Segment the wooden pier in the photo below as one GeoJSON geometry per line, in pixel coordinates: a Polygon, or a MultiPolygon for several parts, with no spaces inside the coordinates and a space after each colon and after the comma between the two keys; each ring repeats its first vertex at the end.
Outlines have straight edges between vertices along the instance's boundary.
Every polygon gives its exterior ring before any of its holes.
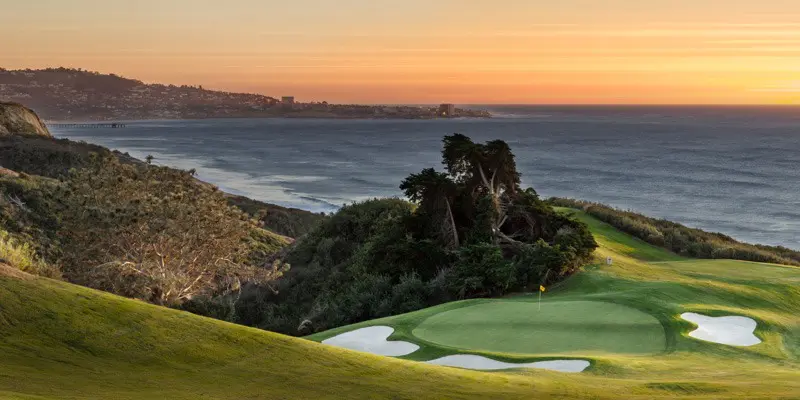
{"type": "Polygon", "coordinates": [[[127,126],[122,123],[54,123],[50,124],[45,124],[49,127],[56,128],[79,128],[83,129],[88,128],[124,128],[127,126]]]}

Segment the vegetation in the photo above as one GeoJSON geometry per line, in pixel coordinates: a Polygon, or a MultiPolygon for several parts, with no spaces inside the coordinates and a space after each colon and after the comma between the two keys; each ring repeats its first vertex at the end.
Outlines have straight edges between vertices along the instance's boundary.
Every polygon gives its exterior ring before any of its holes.
{"type": "MultiPolygon", "coordinates": [[[[792,399],[799,392],[800,327],[795,316],[800,300],[798,268],[718,260],[677,260],[677,256],[629,236],[579,211],[576,216],[591,225],[600,245],[598,257],[613,256],[614,266],[601,266],[579,273],[545,293],[542,309],[566,300],[581,299],[626,305],[655,316],[663,324],[667,338],[663,352],[645,356],[583,350],[571,356],[589,358],[593,364],[585,373],[569,374],[532,370],[488,373],[432,366],[403,360],[356,353],[152,305],[53,280],[0,278],[0,399],[278,399],[282,398],[349,399],[491,398],[496,399],[563,398],[621,399],[688,398],[695,399],[792,399]],[[758,335],[765,343],[745,349],[698,341],[685,335],[695,327],[675,317],[685,311],[746,315],[759,321],[758,335]],[[669,263],[649,263],[644,259],[669,263]]],[[[357,325],[391,325],[397,330],[393,339],[415,340],[411,333],[427,316],[470,305],[497,302],[488,298],[447,304],[409,314],[357,325]]],[[[407,357],[422,361],[464,350],[416,341],[423,348],[407,357]]],[[[499,354],[488,351],[469,351],[509,361],[535,361],[554,357],[529,354],[499,354]]],[[[501,301],[533,306],[535,297],[508,298],[501,301]]],[[[313,336],[317,341],[356,327],[348,326],[313,336]]],[[[534,323],[530,326],[536,330],[554,325],[534,323]]],[[[479,332],[466,326],[462,331],[479,332]]]]}
{"type": "Polygon", "coordinates": [[[59,278],[61,272],[56,268],[51,266],[42,261],[35,253],[32,247],[29,243],[20,242],[13,237],[6,231],[0,229],[0,263],[4,263],[20,270],[31,274],[59,278]]]}
{"type": "Polygon", "coordinates": [[[586,225],[558,213],[538,198],[534,190],[520,188],[513,154],[502,140],[478,145],[462,134],[444,138],[443,162],[448,172],[440,173],[431,168],[409,176],[400,186],[411,202],[395,199],[373,200],[344,207],[297,243],[282,258],[294,267],[276,286],[278,292],[254,288],[242,296],[232,321],[290,334],[304,334],[350,323],[402,313],[457,299],[499,296],[560,280],[576,271],[590,256],[596,245],[586,225]]]}
{"type": "Polygon", "coordinates": [[[113,153],[104,147],[80,142],[76,142],[65,139],[13,137],[0,140],[0,165],[18,172],[52,178],[61,178],[66,177],[71,169],[82,168],[89,164],[91,154],[97,154],[103,156],[118,155],[125,161],[130,162],[134,160],[119,153],[113,153]]]}
{"type": "Polygon", "coordinates": [[[121,400],[168,399],[395,399],[445,398],[452,399],[487,398],[518,399],[533,393],[549,394],[559,391],[558,382],[567,382],[565,378],[488,375],[475,372],[433,367],[394,359],[369,356],[324,346],[308,341],[227,323],[119,297],[62,282],[46,279],[13,279],[0,272],[0,399],[116,399],[121,400]]]}
{"type": "MultiPolygon", "coordinates": [[[[67,178],[71,169],[85,168],[90,165],[92,153],[103,157],[116,157],[121,163],[139,165],[144,163],[125,154],[109,150],[101,146],[64,139],[50,139],[13,137],[0,140],[0,165],[12,170],[29,174],[61,179],[67,178]]],[[[253,200],[242,196],[226,195],[226,199],[230,205],[236,206],[260,221],[266,229],[281,235],[294,238],[303,236],[326,216],[302,210],[282,207],[253,200]]],[[[195,181],[200,185],[212,186],[200,181],[195,181]]]]}
{"type": "Polygon", "coordinates": [[[293,238],[298,238],[306,234],[327,217],[322,213],[315,213],[294,208],[288,208],[262,202],[242,196],[226,195],[229,204],[236,206],[261,222],[265,228],[277,234],[293,238]]]}
{"type": "MultiPolygon", "coordinates": [[[[342,327],[312,335],[309,339],[319,341],[366,326],[390,326],[396,330],[388,340],[402,340],[418,344],[421,349],[401,358],[422,361],[455,354],[477,354],[508,362],[530,362],[554,359],[587,359],[593,364],[586,372],[569,375],[570,382],[564,386],[569,398],[704,398],[711,399],[794,398],[800,389],[800,321],[796,318],[800,305],[800,267],[729,260],[703,260],[683,258],[624,233],[582,211],[563,210],[589,225],[599,245],[594,264],[565,280],[550,287],[543,295],[540,312],[536,295],[522,295],[496,299],[475,299],[444,304],[405,314],[342,327]],[[697,340],[687,335],[697,327],[678,316],[685,312],[695,312],[713,316],[738,315],[754,319],[759,323],[755,333],[764,343],[749,347],[735,347],[697,340]],[[593,387],[602,388],[603,394],[593,394],[593,387]],[[613,259],[613,265],[605,265],[607,256],[613,259]]],[[[544,373],[536,371],[526,376],[538,376],[544,373]]]]}
{"type": "Polygon", "coordinates": [[[688,257],[712,259],[731,259],[792,265],[800,265],[800,252],[785,247],[775,246],[756,245],[739,242],[732,238],[720,233],[711,233],[662,219],[655,219],[636,213],[613,208],[600,204],[570,199],[554,198],[548,200],[552,205],[582,210],[594,217],[653,245],[665,248],[677,254],[688,257]]]}
{"type": "Polygon", "coordinates": [[[551,293],[546,292],[546,300],[541,308],[533,301],[491,301],[478,304],[471,304],[434,314],[423,320],[412,331],[413,336],[428,342],[466,350],[473,350],[512,354],[566,354],[590,350],[622,354],[657,354],[665,351],[666,337],[662,324],[654,316],[631,307],[609,302],[580,300],[570,301],[551,300],[551,293]]]}
{"type": "MultiPolygon", "coordinates": [[[[288,243],[286,239],[266,231],[239,209],[229,206],[224,195],[211,185],[199,184],[188,172],[136,163],[122,163],[115,156],[88,156],[83,168],[73,170],[60,181],[31,175],[0,177],[0,228],[7,232],[4,244],[7,253],[15,255],[17,267],[30,272],[57,277],[59,268],[69,281],[160,304],[175,306],[206,297],[237,293],[245,282],[268,283],[280,276],[287,268],[285,264],[272,262],[271,257],[288,243]]],[[[216,313],[225,313],[233,304],[229,301],[217,304],[216,313]]]]}
{"type": "Polygon", "coordinates": [[[277,264],[268,266],[252,266],[247,241],[258,227],[241,211],[228,205],[223,195],[213,188],[197,184],[189,173],[163,167],[126,165],[113,158],[99,158],[85,169],[74,170],[56,195],[61,201],[59,236],[62,240],[64,274],[73,282],[162,305],[176,305],[198,296],[238,290],[242,281],[268,283],[281,275],[283,268],[277,264]]]}

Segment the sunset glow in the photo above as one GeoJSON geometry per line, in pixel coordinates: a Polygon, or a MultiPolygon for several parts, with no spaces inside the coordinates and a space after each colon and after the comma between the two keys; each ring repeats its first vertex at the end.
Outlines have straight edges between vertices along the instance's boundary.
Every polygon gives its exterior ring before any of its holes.
{"type": "Polygon", "coordinates": [[[309,101],[377,103],[557,103],[726,104],[800,104],[800,22],[800,2],[775,0],[751,1],[566,0],[552,3],[527,0],[475,1],[337,1],[317,0],[275,1],[233,0],[222,10],[213,1],[59,1],[33,0],[4,6],[0,18],[0,36],[13,39],[0,41],[0,67],[10,69],[67,66],[118,74],[151,82],[200,85],[210,88],[292,96],[309,101]]]}

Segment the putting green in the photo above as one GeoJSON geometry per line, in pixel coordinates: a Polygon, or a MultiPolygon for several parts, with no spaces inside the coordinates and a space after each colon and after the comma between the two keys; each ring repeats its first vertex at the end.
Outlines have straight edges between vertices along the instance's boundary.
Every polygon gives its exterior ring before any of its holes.
{"type": "Polygon", "coordinates": [[[565,301],[543,302],[540,310],[535,302],[512,301],[496,301],[455,309],[431,316],[414,329],[412,334],[421,339],[441,345],[463,349],[510,353],[544,354],[559,353],[616,353],[639,354],[657,353],[664,350],[666,342],[664,329],[655,317],[630,307],[606,302],[586,301],[565,301]]]}

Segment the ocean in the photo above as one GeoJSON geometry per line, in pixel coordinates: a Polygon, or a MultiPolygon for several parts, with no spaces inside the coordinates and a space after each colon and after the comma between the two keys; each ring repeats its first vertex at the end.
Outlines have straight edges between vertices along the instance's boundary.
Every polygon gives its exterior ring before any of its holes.
{"type": "Polygon", "coordinates": [[[230,192],[281,205],[316,211],[332,212],[344,204],[376,197],[402,196],[398,187],[403,178],[426,167],[442,168],[440,159],[441,139],[445,134],[462,133],[478,141],[502,139],[509,143],[515,155],[524,186],[533,186],[543,197],[558,196],[595,201],[711,231],[722,232],[740,240],[800,249],[800,107],[773,107],[472,106],[491,110],[497,118],[485,120],[332,120],[310,119],[227,119],[129,122],[124,129],[53,129],[56,136],[98,144],[142,158],[153,154],[155,163],[198,171],[198,176],[230,192]]]}

